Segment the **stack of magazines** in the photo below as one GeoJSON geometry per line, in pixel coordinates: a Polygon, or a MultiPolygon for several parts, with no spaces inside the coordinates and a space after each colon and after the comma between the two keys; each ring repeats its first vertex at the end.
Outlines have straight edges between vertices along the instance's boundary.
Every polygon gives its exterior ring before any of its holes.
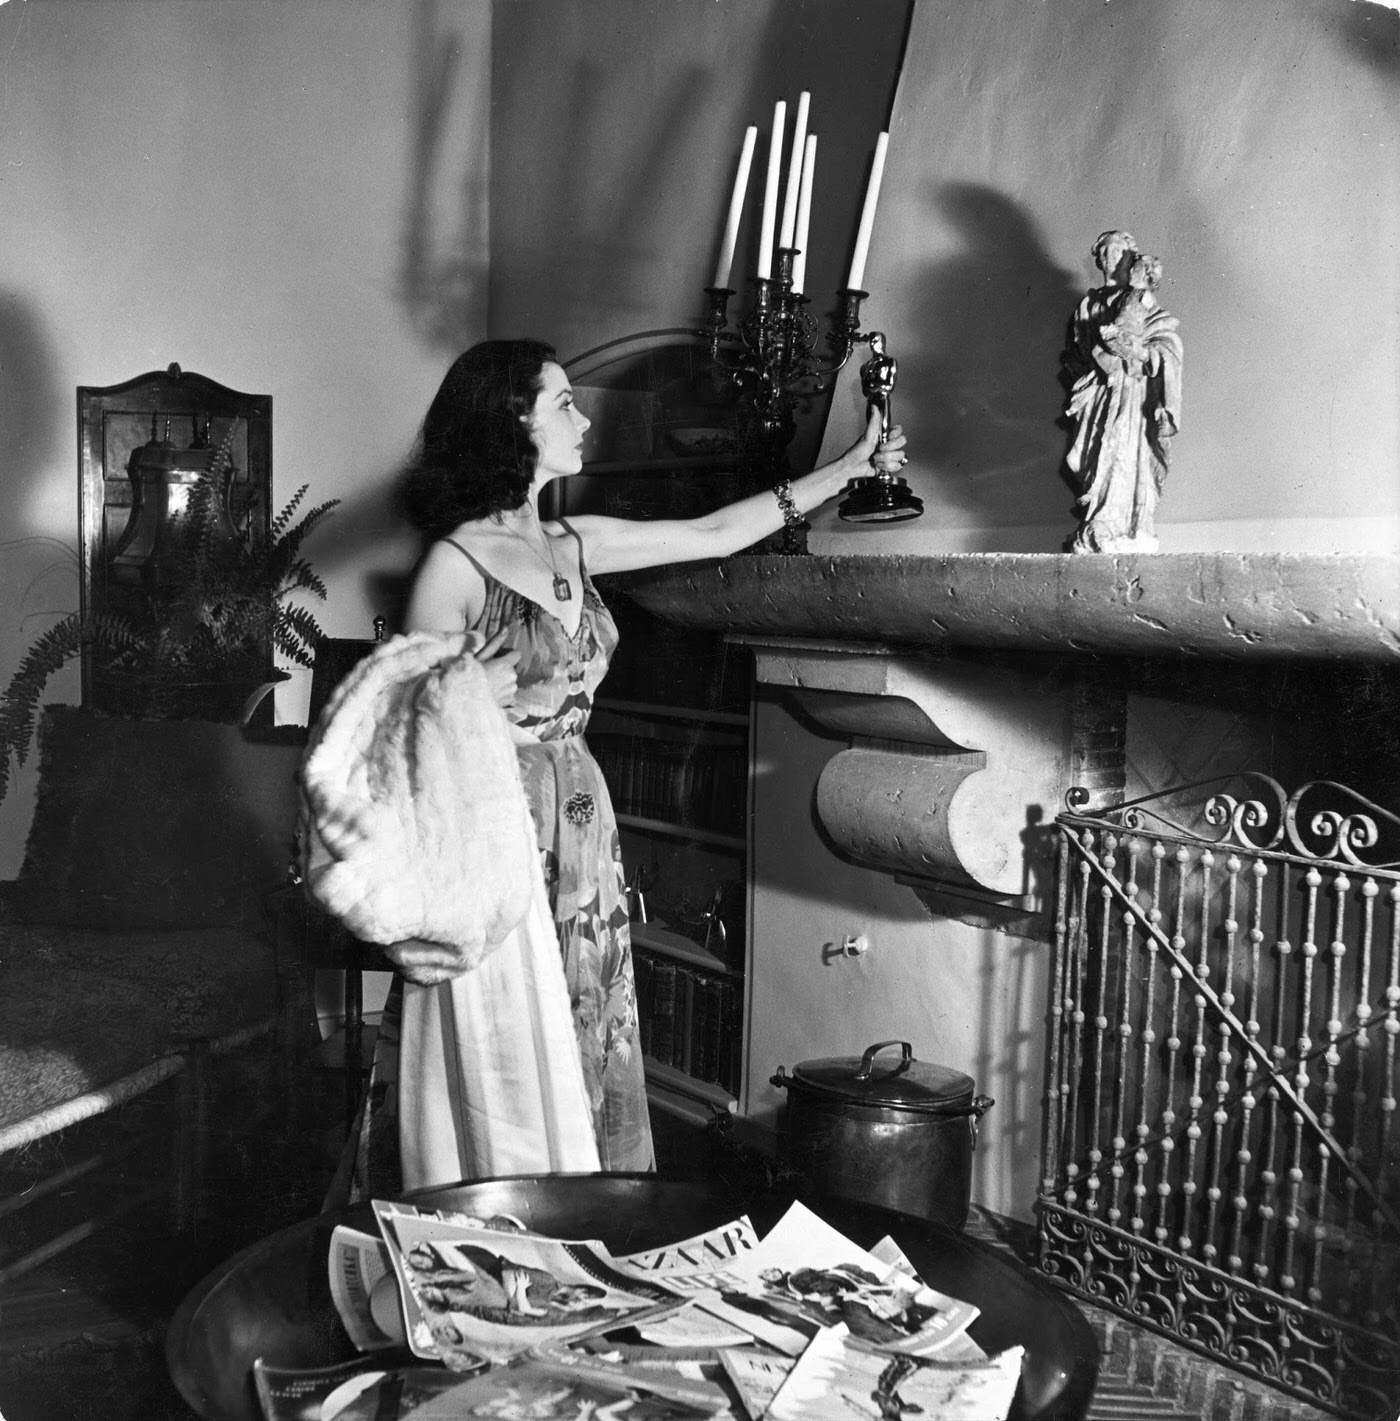
{"type": "Polygon", "coordinates": [[[966,1333],[978,1309],[927,1286],[891,1238],[864,1251],[798,1202],[760,1239],[747,1217],[662,1248],[616,1257],[597,1240],[562,1240],[533,1233],[512,1217],[479,1218],[376,1201],[377,1235],[340,1225],[332,1236],[328,1277],[336,1308],[361,1357],[335,1367],[297,1371],[255,1362],[255,1384],[267,1421],[426,1421],[481,1417],[555,1421],[688,1421],[692,1418],[777,1421],[920,1416],[948,1421],[1005,1421],[1020,1375],[1021,1347],[989,1358],[966,1333]]]}

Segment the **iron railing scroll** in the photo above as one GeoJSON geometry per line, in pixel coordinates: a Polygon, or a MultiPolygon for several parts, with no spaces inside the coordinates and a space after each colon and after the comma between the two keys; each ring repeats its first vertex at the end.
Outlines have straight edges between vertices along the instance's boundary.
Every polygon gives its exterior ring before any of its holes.
{"type": "Polygon", "coordinates": [[[1059,872],[1047,1063],[1039,1267],[1075,1292],[1344,1416],[1393,1415],[1400,1398],[1400,1133],[1396,1121],[1400,986],[1400,817],[1342,785],[1316,781],[1291,794],[1268,776],[1250,774],[1189,784],[1097,812],[1073,789],[1059,821],[1059,872]]]}

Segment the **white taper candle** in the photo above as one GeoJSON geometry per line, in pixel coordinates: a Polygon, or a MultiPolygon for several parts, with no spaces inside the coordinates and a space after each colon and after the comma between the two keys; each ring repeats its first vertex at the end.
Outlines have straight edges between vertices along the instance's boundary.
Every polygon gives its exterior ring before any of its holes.
{"type": "Polygon", "coordinates": [[[799,198],[800,179],[808,121],[810,97],[809,91],[802,91],[798,100],[781,227],[778,242],[779,247],[791,248],[794,244],[795,224],[799,198]]]}
{"type": "Polygon", "coordinates": [[[859,290],[863,280],[888,144],[888,132],[882,132],[878,137],[874,153],[870,175],[847,283],[847,289],[859,290]]]}
{"type": "Polygon", "coordinates": [[[781,160],[786,114],[786,101],[779,100],[775,105],[769,150],[761,228],[757,276],[762,279],[771,277],[781,160]]]}
{"type": "Polygon", "coordinates": [[[757,134],[756,126],[749,126],[746,130],[728,210],[727,219],[713,282],[715,288],[728,288],[739,227],[746,195],[757,134]]]}
{"type": "Polygon", "coordinates": [[[804,291],[810,221],[811,195],[817,138],[814,133],[806,137],[801,174],[795,236],[794,241],[798,250],[793,265],[793,291],[800,294],[804,291]]]}

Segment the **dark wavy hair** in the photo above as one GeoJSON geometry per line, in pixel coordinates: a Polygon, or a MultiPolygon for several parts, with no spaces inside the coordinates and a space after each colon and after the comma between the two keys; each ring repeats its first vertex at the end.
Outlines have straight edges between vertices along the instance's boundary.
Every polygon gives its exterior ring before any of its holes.
{"type": "Polygon", "coordinates": [[[518,508],[525,503],[536,466],[537,449],[521,417],[530,415],[541,387],[544,364],[558,360],[554,349],[540,340],[487,340],[468,349],[452,364],[426,414],[418,444],[400,483],[397,502],[405,520],[432,538],[445,535],[462,522],[518,508]]]}

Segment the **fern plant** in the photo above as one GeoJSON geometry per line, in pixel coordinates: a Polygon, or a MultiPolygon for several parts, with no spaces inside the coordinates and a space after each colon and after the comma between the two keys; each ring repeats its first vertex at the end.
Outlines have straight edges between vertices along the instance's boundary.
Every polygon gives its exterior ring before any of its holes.
{"type": "Polygon", "coordinates": [[[104,616],[86,618],[74,612],[41,635],[26,653],[0,701],[0,800],[8,791],[12,764],[23,766],[31,743],[42,696],[50,676],[87,648],[104,648],[116,659],[138,656],[147,649],[147,638],[122,617],[104,616]]]}
{"type": "Polygon", "coordinates": [[[130,689],[124,700],[137,714],[171,714],[183,686],[269,683],[285,676],[270,669],[274,649],[299,666],[311,668],[321,629],[312,611],[288,601],[296,592],[326,600],[326,586],[302,554],[302,544],[340,502],[332,499],[303,510],[309,485],[302,485],[264,531],[250,519],[247,529],[234,531],[222,515],[231,433],[193,484],[185,513],[174,521],[163,586],[148,597],[143,612],[127,616],[70,614],[40,636],[26,653],[0,700],[0,799],[7,793],[13,768],[25,764],[49,676],[87,649],[105,678],[130,689]]]}
{"type": "Polygon", "coordinates": [[[156,647],[162,670],[194,679],[248,680],[264,673],[273,647],[298,665],[310,668],[321,630],[312,612],[287,600],[300,591],[325,601],[326,587],[301,552],[303,542],[340,502],[332,499],[300,512],[310,486],[302,485],[274,519],[265,535],[253,526],[230,537],[220,533],[229,440],[225,438],[208,472],[195,479],[185,515],[177,520],[165,591],[154,599],[154,621],[160,629],[156,647]]]}

